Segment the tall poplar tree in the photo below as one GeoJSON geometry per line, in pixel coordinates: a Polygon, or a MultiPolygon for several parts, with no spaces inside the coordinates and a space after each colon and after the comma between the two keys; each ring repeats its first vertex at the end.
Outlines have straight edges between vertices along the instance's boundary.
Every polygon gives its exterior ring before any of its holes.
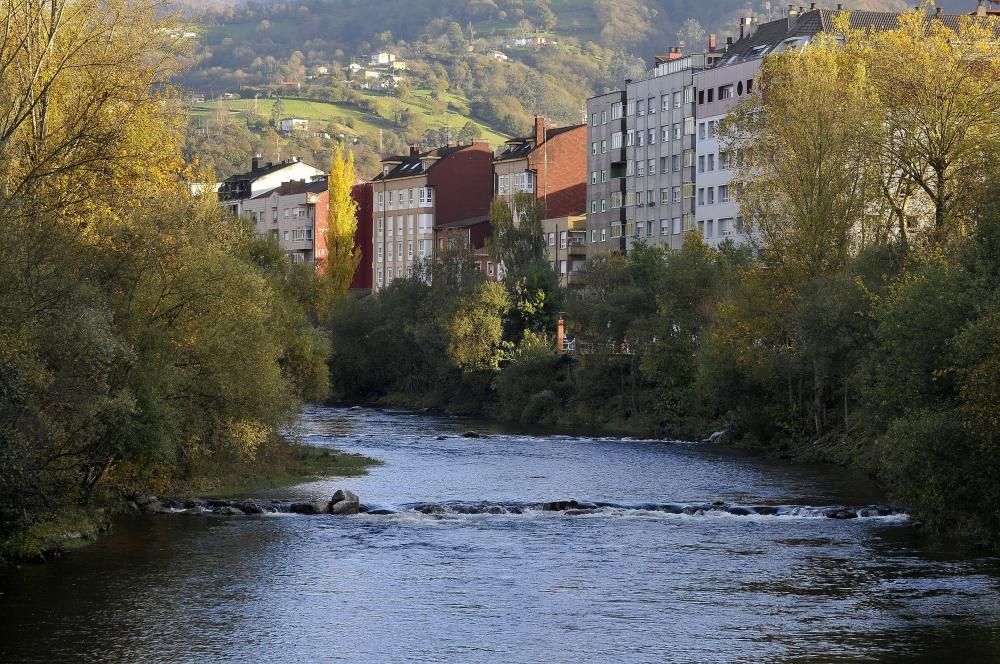
{"type": "Polygon", "coordinates": [[[319,294],[318,311],[322,317],[328,316],[331,307],[340,301],[347,293],[361,257],[355,243],[355,236],[357,229],[357,204],[350,193],[356,178],[353,154],[337,146],[331,159],[329,183],[328,227],[326,233],[326,257],[321,264],[322,273],[319,294]]]}

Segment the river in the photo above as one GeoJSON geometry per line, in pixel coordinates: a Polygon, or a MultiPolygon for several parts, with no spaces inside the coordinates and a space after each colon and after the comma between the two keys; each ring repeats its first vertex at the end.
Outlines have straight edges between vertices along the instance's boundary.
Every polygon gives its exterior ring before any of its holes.
{"type": "Polygon", "coordinates": [[[776,463],[709,444],[508,434],[482,423],[396,412],[314,408],[305,410],[296,429],[306,442],[367,454],[385,462],[364,477],[316,482],[263,495],[272,498],[327,498],[340,486],[358,493],[365,504],[396,513],[347,517],[282,515],[231,517],[174,515],[141,516],[123,522],[95,544],[50,564],[0,570],[0,661],[255,662],[523,662],[1000,661],[1000,564],[997,559],[923,544],[905,514],[829,519],[820,507],[884,505],[885,499],[867,479],[837,469],[776,463]],[[513,508],[557,499],[609,503],[598,508],[552,511],[513,508]],[[709,505],[718,501],[731,506],[760,506],[760,514],[741,515],[709,505]],[[470,427],[486,434],[482,439],[459,436],[470,427]],[[687,513],[671,513],[660,505],[688,506],[687,513]]]}

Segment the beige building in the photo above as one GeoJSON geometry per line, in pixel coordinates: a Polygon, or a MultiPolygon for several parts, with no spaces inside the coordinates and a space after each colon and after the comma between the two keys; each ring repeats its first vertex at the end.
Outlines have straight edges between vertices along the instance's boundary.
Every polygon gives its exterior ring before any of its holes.
{"type": "Polygon", "coordinates": [[[587,253],[587,217],[583,215],[569,216],[547,219],[542,222],[547,247],[548,259],[559,276],[562,286],[573,285],[584,271],[587,253]]]}

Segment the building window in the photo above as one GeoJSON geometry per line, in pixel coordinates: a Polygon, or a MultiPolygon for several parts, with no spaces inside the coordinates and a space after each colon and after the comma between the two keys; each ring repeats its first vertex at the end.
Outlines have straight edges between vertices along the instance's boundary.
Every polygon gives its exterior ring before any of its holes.
{"type": "Polygon", "coordinates": [[[705,140],[706,136],[706,123],[702,122],[698,124],[698,140],[705,140]]]}
{"type": "Polygon", "coordinates": [[[729,198],[729,189],[728,185],[720,185],[718,188],[718,197],[719,203],[728,203],[730,199],[729,198]]]}
{"type": "Polygon", "coordinates": [[[689,117],[684,119],[684,134],[693,136],[695,133],[695,117],[689,117]]]}
{"type": "Polygon", "coordinates": [[[707,169],[710,173],[715,170],[715,156],[713,152],[707,156],[707,169]]]}
{"type": "Polygon", "coordinates": [[[746,82],[746,92],[747,94],[751,94],[753,90],[753,83],[754,83],[753,79],[748,79],[746,82]]]}
{"type": "Polygon", "coordinates": [[[402,260],[403,243],[401,241],[396,243],[396,256],[397,260],[402,260]]]}
{"type": "Polygon", "coordinates": [[[655,205],[654,190],[647,190],[646,195],[646,201],[649,206],[655,205]]]}
{"type": "Polygon", "coordinates": [[[628,130],[626,136],[626,146],[629,147],[633,146],[635,141],[633,136],[635,135],[634,130],[628,130]]]}
{"type": "Polygon", "coordinates": [[[698,93],[698,104],[702,106],[705,102],[705,94],[704,90],[699,90],[698,93]]]}
{"type": "Polygon", "coordinates": [[[660,191],[660,204],[665,205],[669,204],[669,190],[666,188],[662,188],[660,191]]]}
{"type": "Polygon", "coordinates": [[[671,158],[672,167],[672,171],[679,172],[681,168],[681,164],[680,155],[674,154],[671,158]]]}
{"type": "Polygon", "coordinates": [[[707,220],[704,225],[705,238],[713,238],[713,220],[707,220]]]}
{"type": "Polygon", "coordinates": [[[673,92],[673,108],[677,109],[681,108],[682,102],[682,95],[680,91],[675,91],[677,92],[673,92]]]}
{"type": "Polygon", "coordinates": [[[660,141],[664,143],[668,142],[670,135],[670,131],[669,126],[663,126],[660,130],[660,141]]]}
{"type": "Polygon", "coordinates": [[[656,132],[655,128],[651,128],[653,129],[648,129],[647,143],[650,145],[656,144],[656,132]]]}
{"type": "Polygon", "coordinates": [[[607,140],[602,140],[601,143],[601,153],[603,154],[607,153],[607,140]]]}
{"type": "Polygon", "coordinates": [[[602,183],[606,183],[608,179],[608,171],[606,170],[602,170],[601,173],[601,181],[602,183]]]}
{"type": "Polygon", "coordinates": [[[708,134],[708,138],[711,139],[715,137],[716,133],[716,127],[717,123],[713,120],[708,122],[708,128],[707,126],[708,134]]]}
{"type": "Polygon", "coordinates": [[[734,93],[733,84],[728,84],[730,85],[720,86],[718,92],[718,97],[720,101],[727,99],[730,99],[734,97],[734,93]]]}
{"type": "Polygon", "coordinates": [[[673,234],[677,235],[681,233],[682,229],[682,225],[681,218],[677,217],[672,219],[672,224],[673,234]]]}
{"type": "Polygon", "coordinates": [[[701,154],[698,158],[698,172],[701,173],[705,172],[705,156],[701,154]]]}
{"type": "Polygon", "coordinates": [[[597,203],[596,199],[591,201],[591,212],[595,214],[597,213],[597,203]]]}
{"type": "Polygon", "coordinates": [[[714,100],[714,88],[709,88],[707,91],[707,102],[711,104],[714,100]]]}
{"type": "Polygon", "coordinates": [[[597,171],[593,171],[591,174],[591,184],[597,184],[597,180],[598,174],[597,176],[597,171]]]}
{"type": "Polygon", "coordinates": [[[622,146],[622,132],[615,132],[612,134],[611,145],[612,149],[620,149],[622,146]]]}
{"type": "Polygon", "coordinates": [[[697,193],[697,203],[699,206],[703,206],[705,201],[705,188],[698,188],[697,193]]]}
{"type": "Polygon", "coordinates": [[[611,193],[611,208],[621,208],[623,205],[623,196],[621,191],[616,191],[611,193]]]}
{"type": "Polygon", "coordinates": [[[612,104],[611,109],[612,116],[612,120],[616,120],[623,117],[623,106],[621,102],[616,103],[612,104]]]}
{"type": "Polygon", "coordinates": [[[665,94],[661,96],[661,112],[667,112],[669,108],[669,95],[665,94]]]}
{"type": "Polygon", "coordinates": [[[694,102],[694,94],[695,90],[693,85],[689,85],[684,87],[684,101],[689,104],[694,102]]]}
{"type": "Polygon", "coordinates": [[[598,122],[598,115],[596,112],[592,113],[591,121],[591,125],[593,126],[597,126],[598,122]]]}
{"type": "Polygon", "coordinates": [[[665,236],[669,235],[670,231],[670,222],[666,219],[661,219],[660,222],[660,235],[665,236]]]}
{"type": "Polygon", "coordinates": [[[668,157],[664,156],[660,158],[660,173],[669,173],[669,168],[668,157]]]}
{"type": "Polygon", "coordinates": [[[487,264],[487,272],[488,276],[493,276],[494,274],[494,265],[493,263],[488,261],[487,264]]]}
{"type": "Polygon", "coordinates": [[[413,256],[413,243],[414,242],[410,241],[407,244],[407,257],[412,260],[413,256]]]}
{"type": "Polygon", "coordinates": [[[595,140],[595,142],[592,142],[591,150],[591,154],[593,155],[597,155],[598,153],[598,144],[595,140]]]}
{"type": "Polygon", "coordinates": [[[654,98],[649,98],[647,101],[647,110],[649,114],[656,114],[656,103],[654,98]]]}
{"type": "Polygon", "coordinates": [[[647,163],[647,173],[651,176],[656,174],[656,159],[649,159],[647,163]]]}
{"type": "Polygon", "coordinates": [[[643,194],[642,190],[634,191],[634,201],[636,206],[640,206],[643,205],[643,194]]]}
{"type": "Polygon", "coordinates": [[[729,155],[727,151],[723,151],[719,153],[719,170],[728,170],[729,166],[729,155]]]}
{"type": "Polygon", "coordinates": [[[682,127],[681,123],[674,123],[672,126],[672,134],[674,140],[680,140],[682,137],[682,127]]]}
{"type": "Polygon", "coordinates": [[[601,242],[603,242],[607,240],[607,228],[602,228],[601,231],[601,242]]]}
{"type": "Polygon", "coordinates": [[[671,203],[679,203],[681,199],[681,186],[673,186],[671,192],[671,203]]]}
{"type": "Polygon", "coordinates": [[[636,146],[641,148],[644,144],[645,133],[641,130],[636,133],[636,139],[637,141],[636,146]]]}
{"type": "Polygon", "coordinates": [[[715,203],[715,191],[714,187],[709,187],[707,190],[707,204],[711,205],[715,203]]]}
{"type": "Polygon", "coordinates": [[[719,219],[717,223],[717,229],[719,237],[728,237],[733,234],[732,225],[732,218],[727,218],[725,219],[719,219]]]}
{"type": "Polygon", "coordinates": [[[377,247],[377,259],[379,262],[383,261],[383,246],[380,242],[377,247]]]}
{"type": "Polygon", "coordinates": [[[627,105],[626,114],[629,116],[635,115],[635,104],[634,100],[630,100],[627,105]]]}
{"type": "Polygon", "coordinates": [[[601,211],[602,213],[607,211],[607,199],[601,199],[601,211]]]}
{"type": "Polygon", "coordinates": [[[635,162],[632,160],[626,160],[626,177],[630,177],[635,175],[635,162]]]}
{"type": "Polygon", "coordinates": [[[381,211],[385,209],[384,192],[380,191],[378,194],[378,210],[381,211]]]}
{"type": "Polygon", "coordinates": [[[608,120],[608,115],[606,110],[601,111],[601,118],[602,124],[607,124],[608,120]]]}

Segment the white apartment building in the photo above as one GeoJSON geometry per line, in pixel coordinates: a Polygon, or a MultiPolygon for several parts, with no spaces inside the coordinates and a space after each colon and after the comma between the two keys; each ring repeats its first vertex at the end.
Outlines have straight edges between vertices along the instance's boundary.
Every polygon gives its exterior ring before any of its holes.
{"type": "Polygon", "coordinates": [[[283,182],[298,181],[310,182],[315,178],[325,175],[324,171],[304,163],[296,157],[276,164],[269,162],[262,164],[259,155],[253,157],[251,170],[246,173],[234,175],[228,178],[219,185],[218,192],[220,203],[230,209],[233,214],[240,216],[245,212],[242,206],[244,202],[265,192],[277,189],[283,182]]]}
{"type": "Polygon", "coordinates": [[[328,201],[328,181],[326,177],[319,177],[310,182],[294,181],[282,183],[279,187],[242,202],[242,214],[249,219],[258,235],[271,237],[276,240],[292,263],[315,263],[326,258],[326,240],[328,201]]]}

